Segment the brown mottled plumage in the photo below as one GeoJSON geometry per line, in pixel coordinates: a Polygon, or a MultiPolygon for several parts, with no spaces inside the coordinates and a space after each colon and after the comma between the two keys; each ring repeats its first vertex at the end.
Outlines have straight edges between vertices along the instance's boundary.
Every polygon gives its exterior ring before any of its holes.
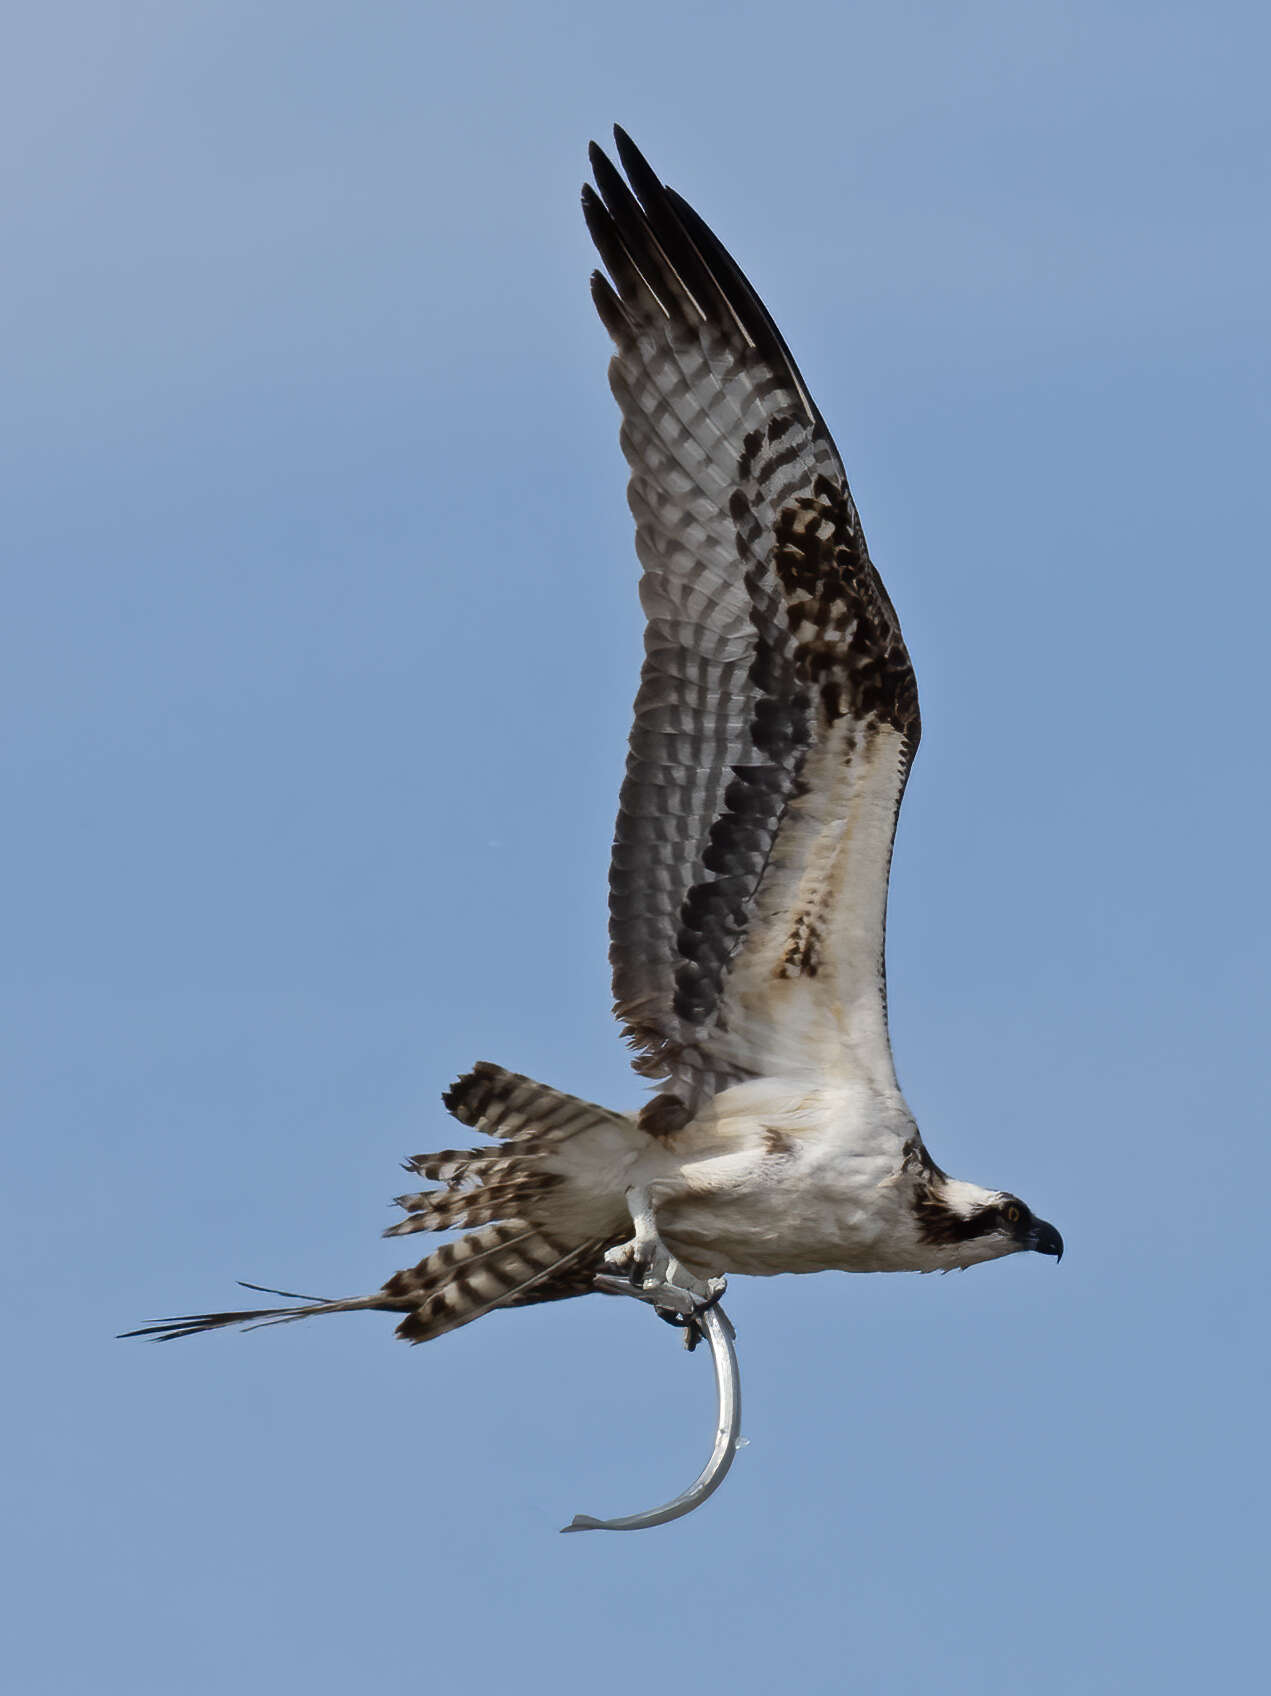
{"type": "Polygon", "coordinates": [[[591,295],[615,346],[609,381],[620,407],[647,631],[610,871],[610,929],[615,1005],[642,1074],[660,1085],[638,1115],[617,1114],[483,1062],[446,1093],[448,1111],[494,1144],[419,1155],[407,1167],[434,1187],[398,1198],[407,1216],[387,1234],[468,1229],[366,1298],[173,1319],[141,1330],[154,1337],[372,1307],[403,1314],[397,1334],[419,1342],[499,1308],[587,1292],[605,1251],[632,1233],[631,1195],[657,1204],[657,1237],[690,1273],[935,1269],[1034,1247],[1056,1254],[1059,1236],[1014,1200],[912,1165],[916,1129],[896,1083],[887,1029],[884,948],[888,877],[896,818],[921,730],[915,681],[893,606],[872,564],[839,454],[774,321],[719,240],[619,130],[614,133],[627,180],[595,146],[583,213],[609,276],[594,274],[591,295]]]}

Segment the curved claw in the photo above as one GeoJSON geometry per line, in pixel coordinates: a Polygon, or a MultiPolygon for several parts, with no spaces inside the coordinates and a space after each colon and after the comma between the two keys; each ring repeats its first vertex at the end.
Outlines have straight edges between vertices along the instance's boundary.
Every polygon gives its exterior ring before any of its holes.
{"type": "Polygon", "coordinates": [[[702,1329],[710,1346],[716,1381],[718,1407],[716,1435],[712,1452],[699,1477],[685,1490],[660,1507],[635,1514],[606,1520],[579,1513],[562,1531],[569,1532],[593,1529],[636,1530],[663,1524],[692,1512],[717,1490],[731,1466],[737,1450],[744,1440],[740,1438],[741,1394],[739,1366],[733,1341],[734,1329],[717,1302],[695,1316],[695,1324],[702,1329]]]}

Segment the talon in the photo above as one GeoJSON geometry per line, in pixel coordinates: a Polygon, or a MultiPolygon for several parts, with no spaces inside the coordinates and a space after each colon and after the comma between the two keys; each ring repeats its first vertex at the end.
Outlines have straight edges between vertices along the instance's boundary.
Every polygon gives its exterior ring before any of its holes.
{"type": "Polygon", "coordinates": [[[652,1204],[647,1192],[635,1188],[627,1193],[634,1229],[632,1239],[607,1253],[592,1284],[603,1293],[628,1295],[648,1302],[664,1321],[684,1330],[684,1347],[692,1352],[702,1335],[701,1317],[718,1303],[727,1286],[724,1277],[700,1279],[691,1274],[671,1252],[658,1233],[652,1204]]]}
{"type": "Polygon", "coordinates": [[[669,1322],[682,1326],[689,1323],[719,1300],[724,1288],[724,1279],[714,1278],[703,1281],[691,1274],[668,1249],[658,1232],[652,1203],[647,1191],[632,1188],[627,1197],[634,1228],[633,1239],[611,1251],[604,1259],[595,1287],[609,1293],[629,1293],[649,1302],[669,1322]],[[625,1279],[630,1288],[619,1291],[617,1281],[625,1279]]]}

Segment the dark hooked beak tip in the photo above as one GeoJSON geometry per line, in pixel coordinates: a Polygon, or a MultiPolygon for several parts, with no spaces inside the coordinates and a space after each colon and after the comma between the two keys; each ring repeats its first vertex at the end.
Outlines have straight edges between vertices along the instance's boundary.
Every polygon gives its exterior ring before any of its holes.
{"type": "Polygon", "coordinates": [[[1055,1227],[1044,1221],[1038,1220],[1035,1224],[1031,1234],[1030,1247],[1037,1252],[1052,1256],[1058,1261],[1062,1258],[1064,1247],[1063,1239],[1055,1227]]]}

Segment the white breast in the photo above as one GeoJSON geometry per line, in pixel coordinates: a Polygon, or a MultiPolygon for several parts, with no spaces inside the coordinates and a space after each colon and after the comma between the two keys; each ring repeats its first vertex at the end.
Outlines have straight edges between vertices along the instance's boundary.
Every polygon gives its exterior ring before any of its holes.
{"type": "Polygon", "coordinates": [[[914,1124],[898,1092],[879,1093],[872,1086],[851,1081],[814,1089],[794,1080],[766,1079],[739,1085],[721,1094],[700,1117],[670,1141],[675,1169],[649,1175],[662,1236],[674,1253],[699,1274],[901,1270],[916,1266],[909,1176],[902,1171],[904,1143],[914,1132],[914,1124]]]}

